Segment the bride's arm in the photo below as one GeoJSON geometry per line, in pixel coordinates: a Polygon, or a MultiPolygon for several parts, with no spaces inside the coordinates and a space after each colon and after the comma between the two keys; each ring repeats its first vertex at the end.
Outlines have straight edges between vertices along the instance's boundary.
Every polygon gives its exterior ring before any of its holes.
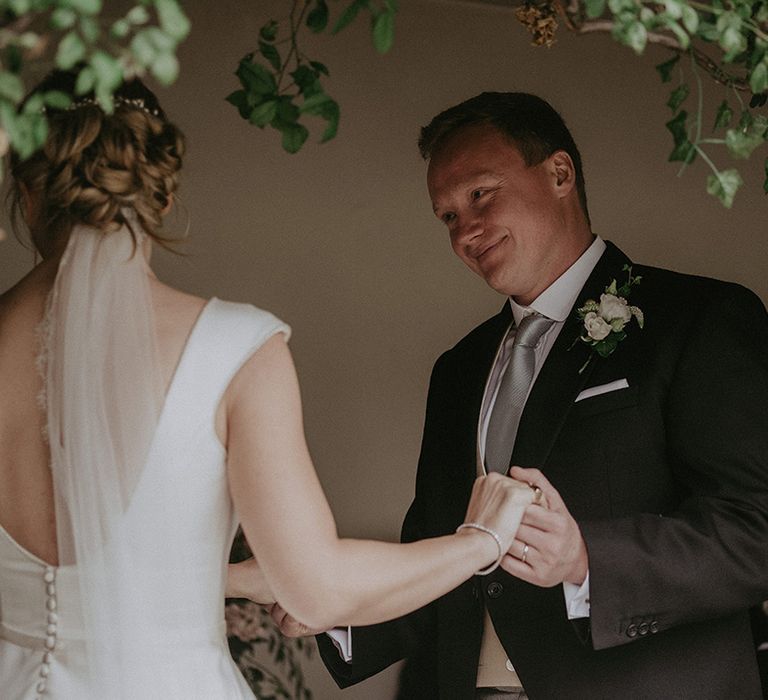
{"type": "MultiPolygon", "coordinates": [[[[457,534],[402,545],[389,543],[338,538],[333,517],[312,464],[304,437],[300,395],[292,359],[281,334],[269,340],[244,366],[232,382],[225,397],[230,488],[247,539],[277,600],[285,610],[311,628],[323,629],[340,624],[366,625],[402,615],[449,591],[497,558],[498,547],[490,535],[470,528],[457,534]]],[[[504,532],[504,522],[514,521],[521,508],[520,494],[509,487],[512,481],[496,475],[477,481],[467,517],[502,534],[502,549],[507,552],[515,533],[504,532]]]]}

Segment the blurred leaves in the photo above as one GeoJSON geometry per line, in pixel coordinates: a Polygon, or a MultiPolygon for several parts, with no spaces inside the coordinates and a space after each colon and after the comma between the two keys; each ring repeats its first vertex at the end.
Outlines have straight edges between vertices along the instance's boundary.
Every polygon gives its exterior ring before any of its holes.
{"type": "MultiPolygon", "coordinates": [[[[768,119],[754,112],[768,103],[768,0],[659,0],[653,3],[642,0],[580,0],[564,5],[556,0],[527,0],[525,6],[533,4],[540,9],[557,5],[567,18],[566,26],[578,33],[610,31],[614,39],[639,54],[652,42],[671,49],[672,56],[655,67],[663,84],[672,82],[676,74],[679,78],[666,101],[674,116],[665,124],[674,139],[669,160],[683,163],[680,173],[699,155],[711,171],[707,181],[707,191],[719,199],[724,206],[730,207],[743,180],[736,168],[720,170],[711,156],[712,149],[725,147],[725,157],[746,160],[768,140],[768,119]],[[726,94],[713,117],[704,115],[703,74],[725,87],[726,94]],[[703,123],[715,124],[713,131],[726,130],[723,136],[704,134],[703,123]],[[683,106],[694,91],[695,84],[696,106],[683,111],[683,106]],[[739,125],[731,126],[736,112],[741,114],[739,125]],[[748,107],[738,93],[749,94],[748,107]]],[[[763,188],[768,192],[768,170],[763,188]]]]}
{"type": "Polygon", "coordinates": [[[164,85],[175,81],[179,71],[176,53],[177,46],[189,33],[190,23],[177,0],[137,0],[137,4],[117,20],[103,18],[104,4],[101,0],[0,0],[0,143],[2,155],[9,146],[24,159],[42,146],[47,136],[46,107],[65,109],[71,99],[62,93],[52,92],[32,97],[22,106],[23,97],[31,88],[22,79],[24,64],[51,60],[45,57],[50,53],[57,68],[70,69],[81,64],[75,89],[77,96],[93,92],[103,109],[109,113],[113,108],[112,94],[125,78],[149,72],[164,85]]]}
{"type": "Polygon", "coordinates": [[[305,118],[319,118],[325,125],[320,137],[321,144],[336,137],[340,119],[340,106],[325,90],[322,79],[331,76],[328,68],[321,62],[309,58],[300,45],[304,33],[321,34],[331,27],[330,34],[336,34],[348,26],[363,12],[369,15],[372,41],[375,49],[382,54],[390,50],[393,45],[397,0],[355,0],[346,3],[333,23],[328,0],[289,0],[290,10],[288,17],[281,21],[270,19],[259,30],[256,49],[242,58],[235,72],[241,87],[227,96],[226,100],[235,106],[243,119],[261,129],[269,127],[280,132],[283,149],[290,153],[297,153],[309,138],[309,131],[305,118]]]}

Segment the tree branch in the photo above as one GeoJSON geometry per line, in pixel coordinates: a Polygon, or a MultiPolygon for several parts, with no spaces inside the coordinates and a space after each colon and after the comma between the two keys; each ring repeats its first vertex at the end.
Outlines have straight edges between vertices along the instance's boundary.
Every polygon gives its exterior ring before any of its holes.
{"type": "MultiPolygon", "coordinates": [[[[694,47],[687,49],[682,48],[675,37],[657,32],[647,32],[647,39],[649,43],[660,45],[680,53],[691,52],[696,64],[709,74],[715,81],[727,87],[742,91],[751,92],[749,83],[744,79],[731,75],[718,66],[709,56],[699,49],[694,47]]],[[[587,34],[597,32],[611,32],[613,25],[612,20],[591,20],[580,23],[573,22],[573,17],[569,17],[566,23],[570,30],[577,34],[587,34]]],[[[568,10],[562,9],[563,13],[570,12],[573,7],[578,7],[578,0],[573,0],[569,4],[568,10]]]]}

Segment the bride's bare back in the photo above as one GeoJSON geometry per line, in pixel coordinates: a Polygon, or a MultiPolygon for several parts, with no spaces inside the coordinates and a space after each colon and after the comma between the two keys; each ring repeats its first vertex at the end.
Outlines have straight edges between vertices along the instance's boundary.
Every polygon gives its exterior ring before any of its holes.
{"type": "MultiPolygon", "coordinates": [[[[50,455],[44,436],[45,413],[38,400],[44,385],[36,363],[41,351],[38,330],[44,316],[46,298],[53,284],[58,260],[47,260],[38,265],[15,286],[0,296],[0,452],[0,524],[16,542],[43,561],[53,564],[58,563],[52,481],[49,465],[50,455]]],[[[205,303],[203,299],[175,290],[153,279],[151,286],[161,366],[165,388],[169,385],[187,339],[205,303]]]]}

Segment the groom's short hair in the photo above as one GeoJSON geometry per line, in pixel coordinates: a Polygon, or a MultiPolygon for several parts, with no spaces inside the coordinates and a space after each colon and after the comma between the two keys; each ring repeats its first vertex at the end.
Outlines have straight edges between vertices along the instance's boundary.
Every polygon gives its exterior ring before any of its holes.
{"type": "Polygon", "coordinates": [[[562,150],[568,153],[574,163],[576,184],[581,207],[588,222],[589,218],[581,155],[570,132],[558,112],[542,98],[528,93],[516,92],[484,92],[440,113],[421,129],[418,147],[423,158],[427,161],[446,137],[463,127],[479,124],[488,124],[499,130],[517,147],[527,166],[537,165],[556,151],[562,150]]]}

